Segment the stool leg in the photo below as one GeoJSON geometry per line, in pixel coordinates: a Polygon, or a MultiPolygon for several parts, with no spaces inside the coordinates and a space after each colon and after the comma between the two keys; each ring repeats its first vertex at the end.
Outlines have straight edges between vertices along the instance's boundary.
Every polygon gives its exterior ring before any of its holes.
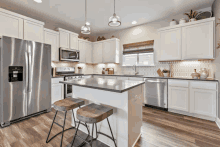
{"type": "Polygon", "coordinates": [[[93,134],[94,126],[94,122],[92,125],[92,138],[90,144],[91,147],[92,147],[93,139],[93,134]]]}
{"type": "Polygon", "coordinates": [[[76,137],[80,123],[80,122],[79,120],[78,126],[77,126],[75,134],[72,142],[70,147],[72,147],[76,137]]]}
{"type": "Polygon", "coordinates": [[[63,128],[61,140],[60,147],[62,147],[63,136],[64,132],[65,124],[67,111],[65,111],[64,118],[63,128]]]}
{"type": "Polygon", "coordinates": [[[75,128],[76,126],[76,122],[75,117],[73,109],[72,111],[74,122],[75,128]]]}
{"type": "Polygon", "coordinates": [[[54,116],[53,121],[50,128],[46,141],[47,144],[48,142],[49,136],[51,132],[55,119],[58,111],[56,111],[54,116]]]}
{"type": "Polygon", "coordinates": [[[95,139],[99,138],[98,137],[97,128],[97,123],[95,123],[96,131],[96,138],[95,139]]]}
{"type": "Polygon", "coordinates": [[[108,118],[107,119],[107,120],[110,130],[112,136],[115,146],[116,147],[117,147],[114,137],[112,131],[108,118]]]}

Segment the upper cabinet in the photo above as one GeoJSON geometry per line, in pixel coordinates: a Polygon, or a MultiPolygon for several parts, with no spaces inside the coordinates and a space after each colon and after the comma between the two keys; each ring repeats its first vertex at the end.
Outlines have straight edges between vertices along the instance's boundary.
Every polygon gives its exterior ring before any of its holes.
{"type": "Polygon", "coordinates": [[[29,40],[43,43],[44,41],[44,22],[36,21],[38,20],[29,19],[25,19],[24,22],[24,38],[25,40],[29,40]]]}
{"type": "Polygon", "coordinates": [[[198,60],[199,59],[213,59],[214,57],[214,52],[215,48],[214,45],[215,35],[214,29],[215,25],[215,18],[213,17],[214,18],[209,18],[197,21],[174,26],[175,27],[169,27],[163,28],[158,30],[160,35],[160,41],[158,57],[158,61],[180,60],[194,59],[198,60]]]}
{"type": "Polygon", "coordinates": [[[160,32],[160,58],[159,56],[160,61],[175,60],[181,60],[181,28],[175,28],[177,29],[172,29],[160,32]]]}
{"type": "Polygon", "coordinates": [[[119,40],[117,39],[110,39],[103,42],[103,53],[102,51],[103,57],[102,55],[103,59],[103,63],[119,63],[119,40]]]}
{"type": "Polygon", "coordinates": [[[215,56],[213,55],[214,51],[214,21],[208,21],[210,22],[206,22],[194,25],[186,26],[182,28],[182,59],[211,59],[215,56]]]}
{"type": "Polygon", "coordinates": [[[115,39],[110,39],[102,41],[96,42],[93,44],[93,63],[119,63],[119,50],[120,46],[119,43],[120,43],[119,39],[113,38],[115,39]]]}
{"type": "Polygon", "coordinates": [[[60,34],[60,39],[59,37],[60,43],[60,47],[65,48],[74,49],[78,50],[78,34],[71,32],[67,30],[61,29],[63,28],[59,28],[56,30],[58,30],[60,34]]]}
{"type": "Polygon", "coordinates": [[[93,45],[93,63],[102,63],[103,62],[102,57],[102,53],[103,43],[101,42],[94,42],[93,45]]]}
{"type": "Polygon", "coordinates": [[[11,12],[0,8],[0,25],[1,23],[0,32],[0,36],[7,36],[17,38],[23,39],[23,19],[19,17],[17,16],[19,15],[13,15],[15,14],[11,12]]]}
{"type": "Polygon", "coordinates": [[[58,32],[51,30],[45,28],[44,31],[44,43],[52,45],[51,46],[51,60],[54,61],[59,61],[59,32],[58,32]]]}
{"type": "Polygon", "coordinates": [[[79,40],[79,44],[78,42],[80,54],[80,61],[78,62],[85,63],[93,63],[92,60],[92,49],[93,51],[92,47],[92,43],[88,41],[80,39],[79,40]]]}

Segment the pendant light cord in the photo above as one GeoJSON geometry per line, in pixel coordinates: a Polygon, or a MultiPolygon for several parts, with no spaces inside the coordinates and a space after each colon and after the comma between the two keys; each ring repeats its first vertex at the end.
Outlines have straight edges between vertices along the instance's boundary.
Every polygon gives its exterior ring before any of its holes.
{"type": "Polygon", "coordinates": [[[87,20],[87,8],[86,10],[87,6],[87,0],[85,0],[85,24],[87,20]]]}
{"type": "Polygon", "coordinates": [[[114,14],[115,12],[115,0],[114,1],[114,14]]]}

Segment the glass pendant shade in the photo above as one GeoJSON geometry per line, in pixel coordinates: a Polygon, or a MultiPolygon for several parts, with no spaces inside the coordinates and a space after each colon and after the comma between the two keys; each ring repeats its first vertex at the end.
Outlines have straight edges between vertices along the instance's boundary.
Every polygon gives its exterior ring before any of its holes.
{"type": "Polygon", "coordinates": [[[111,15],[110,19],[109,17],[109,21],[108,25],[114,27],[122,25],[121,24],[120,17],[118,16],[116,16],[115,12],[112,17],[111,15]]]}
{"type": "Polygon", "coordinates": [[[89,26],[85,24],[85,25],[81,27],[81,33],[84,34],[90,34],[91,33],[90,28],[89,26]]]}

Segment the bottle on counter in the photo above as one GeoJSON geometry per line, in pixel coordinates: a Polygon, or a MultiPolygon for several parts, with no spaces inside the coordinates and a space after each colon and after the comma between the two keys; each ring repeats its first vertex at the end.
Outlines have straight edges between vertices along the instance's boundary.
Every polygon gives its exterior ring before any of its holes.
{"type": "Polygon", "coordinates": [[[200,75],[200,74],[196,72],[196,69],[194,69],[194,71],[191,75],[193,79],[199,79],[200,75]]]}

